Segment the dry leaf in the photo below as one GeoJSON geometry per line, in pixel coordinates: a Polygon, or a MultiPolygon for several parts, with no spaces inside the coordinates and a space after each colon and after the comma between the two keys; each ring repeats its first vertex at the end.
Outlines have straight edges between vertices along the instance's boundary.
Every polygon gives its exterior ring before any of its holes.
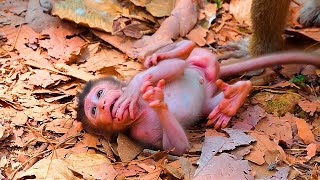
{"type": "Polygon", "coordinates": [[[242,112],[239,116],[242,120],[243,121],[237,120],[235,123],[232,127],[236,129],[250,130],[255,128],[259,121],[266,116],[267,113],[261,107],[257,105],[256,105],[252,107],[251,106],[247,108],[244,112],[242,112]]]}
{"type": "Polygon", "coordinates": [[[317,144],[313,143],[312,143],[308,145],[306,149],[307,150],[307,154],[306,158],[309,160],[316,155],[317,151],[317,144]]]}
{"type": "MultiPolygon", "coordinates": [[[[267,151],[277,152],[277,157],[279,157],[279,160],[284,160],[286,159],[286,155],[283,149],[277,144],[269,139],[269,136],[263,133],[257,132],[253,132],[249,134],[254,137],[256,139],[256,143],[252,144],[253,147],[250,154],[249,154],[244,158],[259,165],[263,165],[267,158],[268,159],[272,159],[272,157],[269,157],[267,156],[272,154],[266,154],[266,150],[267,151]]],[[[274,153],[271,155],[274,156],[274,153]]]]}
{"type": "Polygon", "coordinates": [[[35,164],[23,174],[20,178],[22,178],[28,176],[35,176],[36,179],[76,179],[71,170],[69,170],[68,165],[68,163],[60,159],[42,159],[35,164]]]}
{"type": "Polygon", "coordinates": [[[49,72],[46,70],[34,70],[35,74],[31,75],[29,78],[29,79],[28,83],[32,85],[40,86],[45,88],[46,87],[54,83],[54,82],[51,77],[49,72]]]}
{"type": "Polygon", "coordinates": [[[169,16],[171,12],[174,8],[176,1],[174,0],[151,0],[151,2],[146,4],[145,3],[146,10],[152,14],[152,15],[156,17],[160,17],[169,16]]]}
{"type": "Polygon", "coordinates": [[[290,168],[287,166],[283,167],[281,167],[277,168],[278,171],[272,175],[268,177],[264,178],[259,178],[259,180],[275,180],[279,179],[280,180],[284,180],[288,178],[290,168]]]}
{"type": "Polygon", "coordinates": [[[27,123],[28,117],[27,115],[26,117],[26,115],[23,111],[19,111],[16,116],[11,119],[12,123],[16,125],[25,125],[26,121],[27,123]]]}
{"type": "Polygon", "coordinates": [[[190,31],[190,32],[185,36],[189,39],[197,44],[197,45],[202,46],[206,45],[206,38],[208,31],[208,30],[198,25],[199,26],[197,26],[190,31]]]}
{"type": "Polygon", "coordinates": [[[213,156],[204,167],[199,170],[199,168],[198,168],[193,180],[198,180],[223,179],[244,179],[242,180],[254,179],[254,177],[250,174],[251,168],[246,160],[237,160],[229,154],[223,153],[221,155],[217,156],[213,156]]]}
{"type": "Polygon", "coordinates": [[[301,101],[298,103],[299,105],[302,109],[303,110],[306,112],[310,113],[311,116],[313,116],[316,111],[320,111],[320,101],[315,101],[309,102],[311,101],[303,100],[305,101],[301,101]]]}
{"type": "Polygon", "coordinates": [[[110,163],[110,161],[104,156],[99,154],[95,154],[84,153],[80,154],[71,154],[68,158],[67,156],[66,161],[68,164],[68,168],[82,175],[84,179],[113,179],[117,176],[117,172],[114,169],[110,163]]]}
{"type": "Polygon", "coordinates": [[[273,115],[267,114],[267,118],[260,121],[256,128],[257,131],[264,132],[268,135],[273,138],[277,141],[283,141],[290,145],[293,143],[293,135],[292,129],[290,123],[290,116],[288,116],[289,114],[283,117],[278,117],[273,115]]]}
{"type": "Polygon", "coordinates": [[[196,169],[196,168],[187,158],[181,157],[179,159],[181,169],[183,170],[184,174],[184,180],[192,180],[194,176],[196,169]]]}
{"type": "Polygon", "coordinates": [[[74,68],[65,64],[60,63],[56,63],[58,64],[55,64],[55,67],[61,71],[65,72],[67,75],[75,77],[82,80],[87,81],[95,79],[96,77],[93,75],[80,70],[74,68]]]}
{"type": "Polygon", "coordinates": [[[57,17],[54,17],[49,14],[44,12],[44,9],[41,5],[40,7],[40,2],[44,2],[42,1],[34,0],[30,0],[28,4],[28,9],[26,14],[25,17],[26,22],[30,28],[31,27],[34,30],[39,33],[48,28],[54,26],[59,26],[62,20],[57,17]]]}
{"type": "Polygon", "coordinates": [[[97,53],[89,58],[86,63],[85,63],[79,66],[82,68],[86,68],[88,72],[89,71],[94,72],[102,69],[106,67],[111,67],[125,62],[124,55],[121,53],[113,49],[103,49],[97,53]]]}
{"type": "Polygon", "coordinates": [[[251,25],[251,20],[250,16],[251,14],[250,12],[252,0],[231,0],[230,5],[230,13],[236,18],[239,23],[243,23],[243,22],[249,25],[251,25]]]}
{"type": "Polygon", "coordinates": [[[199,165],[198,169],[196,173],[197,173],[199,169],[201,169],[207,164],[211,157],[218,153],[218,152],[222,152],[226,150],[231,150],[237,147],[238,146],[247,145],[256,140],[250,136],[244,133],[244,131],[235,129],[231,129],[227,128],[229,129],[223,129],[229,134],[229,138],[220,136],[213,136],[205,137],[205,140],[203,144],[202,151],[200,158],[197,163],[199,165]]]}
{"type": "Polygon", "coordinates": [[[127,162],[133,160],[136,156],[142,152],[143,148],[138,144],[133,141],[123,134],[119,134],[117,141],[118,145],[117,150],[119,154],[120,159],[125,162],[127,162]]]}
{"type": "Polygon", "coordinates": [[[97,148],[98,147],[96,146],[101,144],[99,140],[100,136],[95,135],[90,133],[87,133],[83,135],[83,143],[89,147],[97,148]]]}
{"type": "Polygon", "coordinates": [[[298,136],[303,140],[305,144],[309,144],[315,142],[315,138],[314,135],[311,130],[309,126],[304,119],[296,118],[294,118],[298,129],[298,136]]]}
{"type": "Polygon", "coordinates": [[[81,49],[85,47],[86,43],[83,39],[77,36],[74,37],[72,36],[81,32],[81,30],[75,28],[69,24],[65,23],[64,23],[59,26],[55,27],[51,27],[41,32],[43,36],[47,36],[50,38],[43,39],[39,41],[40,46],[47,49],[48,53],[49,56],[68,61],[71,59],[73,54],[79,54],[81,49]]]}

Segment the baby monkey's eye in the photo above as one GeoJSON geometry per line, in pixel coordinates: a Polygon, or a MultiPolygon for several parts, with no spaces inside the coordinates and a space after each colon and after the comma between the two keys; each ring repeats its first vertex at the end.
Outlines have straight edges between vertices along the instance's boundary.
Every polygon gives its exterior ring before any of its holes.
{"type": "Polygon", "coordinates": [[[91,113],[93,116],[96,115],[97,107],[96,106],[91,109],[91,113]]]}
{"type": "Polygon", "coordinates": [[[103,89],[99,90],[97,93],[97,97],[100,98],[101,97],[103,93],[103,89]]]}

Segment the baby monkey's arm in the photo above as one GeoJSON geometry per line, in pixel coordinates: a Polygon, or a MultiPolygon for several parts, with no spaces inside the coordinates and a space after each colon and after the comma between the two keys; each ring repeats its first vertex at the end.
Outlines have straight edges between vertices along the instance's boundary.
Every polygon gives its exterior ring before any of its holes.
{"type": "Polygon", "coordinates": [[[122,117],[125,111],[129,106],[129,114],[131,119],[136,119],[136,114],[137,102],[140,96],[140,92],[139,90],[143,84],[144,80],[147,76],[151,75],[150,82],[157,82],[162,79],[166,80],[170,80],[182,75],[186,66],[186,62],[183,60],[174,59],[162,61],[157,65],[150,68],[136,75],[125,89],[122,95],[116,102],[114,105],[113,112],[112,112],[114,117],[122,117]]]}
{"type": "Polygon", "coordinates": [[[153,108],[157,114],[163,130],[162,135],[162,148],[165,150],[173,150],[173,153],[179,155],[186,151],[190,147],[189,142],[187,137],[181,125],[173,115],[168,109],[167,103],[164,101],[164,97],[163,88],[165,84],[165,80],[161,79],[157,84],[157,86],[153,86],[153,84],[150,80],[151,78],[149,75],[141,88],[141,92],[143,95],[143,99],[149,102],[149,106],[153,108]]]}

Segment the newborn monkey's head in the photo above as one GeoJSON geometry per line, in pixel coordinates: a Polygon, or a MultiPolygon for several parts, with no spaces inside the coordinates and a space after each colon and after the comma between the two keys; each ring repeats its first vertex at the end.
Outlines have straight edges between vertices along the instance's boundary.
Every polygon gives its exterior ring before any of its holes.
{"type": "Polygon", "coordinates": [[[111,76],[89,81],[85,86],[82,92],[77,95],[78,99],[77,115],[77,119],[83,123],[85,129],[90,132],[95,133],[100,135],[104,135],[108,132],[120,131],[126,128],[126,123],[128,118],[123,119],[119,119],[112,116],[112,110],[113,106],[116,101],[123,93],[122,88],[124,84],[116,78],[111,76]]]}

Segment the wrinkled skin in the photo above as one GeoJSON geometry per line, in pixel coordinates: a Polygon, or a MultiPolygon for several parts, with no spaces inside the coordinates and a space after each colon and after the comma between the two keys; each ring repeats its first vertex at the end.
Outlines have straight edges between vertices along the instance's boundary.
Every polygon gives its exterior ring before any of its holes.
{"type": "Polygon", "coordinates": [[[90,124],[105,131],[120,131],[127,130],[133,138],[142,143],[166,150],[173,150],[173,154],[181,154],[189,148],[189,142],[185,133],[184,128],[189,126],[202,118],[208,118],[207,125],[212,126],[217,129],[226,127],[231,118],[237,111],[242,104],[252,88],[251,81],[240,81],[232,85],[228,84],[217,78],[234,75],[239,73],[272,66],[276,64],[290,64],[294,63],[303,64],[312,64],[320,67],[319,56],[303,53],[287,53],[272,54],[245,61],[243,62],[220,67],[215,55],[203,48],[196,48],[194,43],[190,41],[182,41],[167,48],[162,49],[146,59],[144,64],[148,69],[136,75],[124,89],[120,86],[121,82],[116,83],[109,81],[98,81],[91,89],[84,99],[84,107],[85,115],[90,124]]]}

